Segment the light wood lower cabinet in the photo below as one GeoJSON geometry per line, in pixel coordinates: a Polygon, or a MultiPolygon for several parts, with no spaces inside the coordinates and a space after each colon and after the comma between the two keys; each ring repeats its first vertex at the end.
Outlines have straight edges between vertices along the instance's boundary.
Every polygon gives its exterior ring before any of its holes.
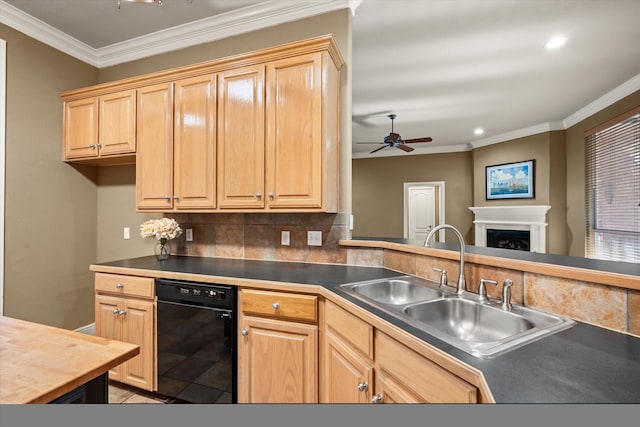
{"type": "Polygon", "coordinates": [[[316,317],[317,304],[315,296],[263,291],[243,290],[239,292],[240,309],[238,347],[238,403],[318,403],[318,326],[314,323],[305,323],[291,319],[303,320],[316,317]]]}
{"type": "Polygon", "coordinates": [[[96,336],[132,343],[140,346],[140,354],[109,371],[109,378],[121,382],[143,389],[151,391],[157,390],[155,311],[156,307],[154,300],[146,296],[154,294],[153,289],[154,279],[97,273],[96,278],[95,317],[95,332],[96,336]],[[137,297],[127,297],[133,294],[137,297]]]}
{"type": "Polygon", "coordinates": [[[476,387],[460,378],[431,360],[371,326],[356,316],[339,307],[328,300],[325,305],[325,331],[323,368],[321,374],[323,390],[322,403],[476,403],[478,399],[478,391],[476,387]]]}

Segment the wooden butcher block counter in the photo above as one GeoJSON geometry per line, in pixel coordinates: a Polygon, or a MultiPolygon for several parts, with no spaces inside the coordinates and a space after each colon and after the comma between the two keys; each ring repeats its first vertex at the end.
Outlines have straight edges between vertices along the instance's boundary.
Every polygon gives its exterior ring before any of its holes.
{"type": "Polygon", "coordinates": [[[135,345],[17,319],[0,315],[0,404],[49,403],[76,390],[82,389],[85,385],[104,378],[103,384],[106,392],[106,371],[139,354],[139,347],[135,345]]]}

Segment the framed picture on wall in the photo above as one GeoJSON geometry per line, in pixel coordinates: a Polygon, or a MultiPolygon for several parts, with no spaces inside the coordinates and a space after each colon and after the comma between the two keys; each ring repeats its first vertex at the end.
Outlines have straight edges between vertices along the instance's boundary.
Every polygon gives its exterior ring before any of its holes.
{"type": "Polygon", "coordinates": [[[486,168],[486,200],[501,199],[511,199],[534,198],[534,160],[528,160],[526,161],[488,166],[486,168]]]}

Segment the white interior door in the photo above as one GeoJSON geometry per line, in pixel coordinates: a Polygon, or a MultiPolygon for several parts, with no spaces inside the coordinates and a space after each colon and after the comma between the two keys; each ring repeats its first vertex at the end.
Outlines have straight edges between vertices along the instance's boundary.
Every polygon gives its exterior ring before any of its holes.
{"type": "Polygon", "coordinates": [[[429,232],[435,225],[436,218],[435,199],[435,188],[432,186],[427,186],[423,187],[412,187],[408,189],[408,239],[419,239],[424,240],[429,232]]]}

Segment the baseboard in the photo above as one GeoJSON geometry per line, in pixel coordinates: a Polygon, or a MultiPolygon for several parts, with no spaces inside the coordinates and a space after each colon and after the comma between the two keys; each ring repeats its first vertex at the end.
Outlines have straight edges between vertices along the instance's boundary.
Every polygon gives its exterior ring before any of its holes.
{"type": "Polygon", "coordinates": [[[76,329],[75,331],[78,332],[91,335],[95,335],[95,323],[91,323],[93,324],[86,325],[82,327],[76,329]]]}

